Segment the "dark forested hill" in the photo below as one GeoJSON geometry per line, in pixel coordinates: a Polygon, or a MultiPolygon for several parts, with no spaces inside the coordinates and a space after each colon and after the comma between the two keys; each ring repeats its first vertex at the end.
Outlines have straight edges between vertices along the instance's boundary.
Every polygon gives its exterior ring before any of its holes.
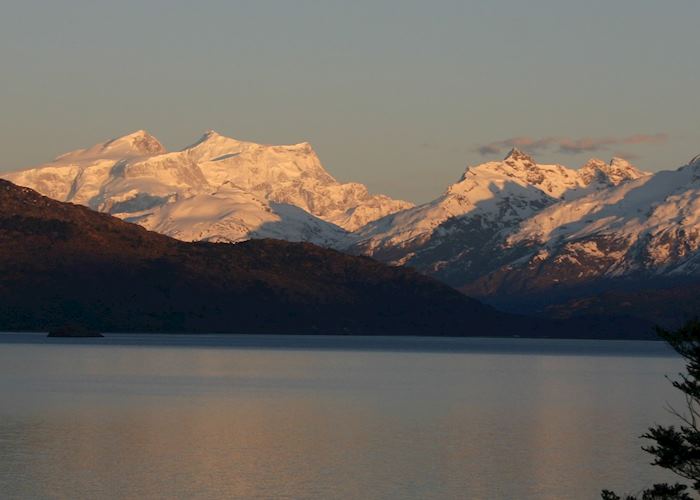
{"type": "Polygon", "coordinates": [[[490,327],[509,329],[510,318],[427,277],[406,269],[394,268],[363,257],[353,257],[312,245],[262,239],[238,244],[184,243],[77,205],[58,202],[5,181],[0,181],[0,330],[42,330],[66,323],[77,323],[107,331],[150,331],[213,332],[480,335],[493,332],[490,327]]]}

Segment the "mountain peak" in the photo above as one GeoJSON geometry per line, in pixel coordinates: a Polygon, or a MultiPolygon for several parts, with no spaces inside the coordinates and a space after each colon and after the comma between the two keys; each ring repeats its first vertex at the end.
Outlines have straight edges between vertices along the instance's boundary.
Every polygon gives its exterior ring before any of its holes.
{"type": "Polygon", "coordinates": [[[106,152],[133,153],[145,155],[151,155],[164,153],[166,151],[163,145],[153,136],[143,129],[141,129],[126,135],[115,138],[103,144],[100,151],[106,152]]]}
{"type": "Polygon", "coordinates": [[[504,162],[511,161],[528,162],[533,164],[535,163],[532,157],[523,152],[516,147],[513,147],[503,160],[504,162]]]}
{"type": "Polygon", "coordinates": [[[593,179],[597,179],[602,182],[614,185],[617,185],[624,181],[636,179],[646,175],[635,167],[626,159],[619,157],[614,157],[607,163],[597,158],[590,159],[580,170],[583,179],[588,185],[593,179]]]}
{"type": "Polygon", "coordinates": [[[596,169],[601,170],[605,169],[608,165],[605,161],[599,158],[590,158],[581,168],[582,170],[591,169],[596,169]]]}
{"type": "Polygon", "coordinates": [[[688,166],[696,168],[700,168],[700,154],[692,158],[688,164],[688,166]]]}
{"type": "Polygon", "coordinates": [[[634,169],[635,167],[627,160],[621,157],[613,157],[610,161],[609,165],[611,167],[623,169],[634,169]]]}
{"type": "Polygon", "coordinates": [[[612,181],[616,183],[626,180],[634,180],[648,174],[637,169],[632,163],[625,159],[620,157],[613,157],[610,162],[608,171],[612,181]]]}
{"type": "Polygon", "coordinates": [[[216,131],[209,129],[205,133],[201,135],[199,139],[189,146],[184,149],[190,149],[195,147],[206,142],[221,136],[216,131]]]}
{"type": "Polygon", "coordinates": [[[216,131],[212,129],[208,129],[203,135],[202,138],[205,139],[210,139],[219,137],[223,136],[216,131]]]}
{"type": "Polygon", "coordinates": [[[205,145],[209,145],[218,149],[222,147],[224,148],[237,147],[245,142],[233,138],[222,135],[211,129],[205,132],[196,142],[183,149],[186,150],[191,150],[205,145]]]}

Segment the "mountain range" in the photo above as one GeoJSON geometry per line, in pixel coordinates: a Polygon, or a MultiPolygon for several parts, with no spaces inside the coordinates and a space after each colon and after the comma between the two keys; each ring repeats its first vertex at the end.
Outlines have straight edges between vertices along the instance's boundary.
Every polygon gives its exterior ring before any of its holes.
{"type": "Polygon", "coordinates": [[[700,268],[700,157],[675,170],[643,173],[621,157],[605,162],[594,158],[576,170],[562,165],[537,163],[532,157],[514,148],[504,159],[471,166],[435,200],[418,206],[382,195],[373,195],[360,183],[339,183],[324,169],[309,143],[286,146],[270,146],[240,141],[209,132],[193,145],[169,154],[151,134],[141,131],[59,157],[51,163],[1,176],[58,200],[78,203],[185,241],[235,242],[266,237],[309,242],[352,254],[369,256],[390,264],[410,267],[505,310],[562,317],[593,314],[628,314],[654,321],[666,320],[666,302],[673,301],[676,316],[692,314],[695,309],[685,290],[693,287],[700,268]],[[640,294],[640,290],[666,292],[640,294]]]}
{"type": "Polygon", "coordinates": [[[522,223],[552,205],[569,202],[646,175],[622,159],[614,158],[609,164],[593,159],[578,171],[563,166],[538,164],[528,155],[514,148],[503,161],[491,162],[467,168],[459,181],[449,186],[442,196],[431,202],[390,215],[374,221],[357,231],[355,240],[350,248],[352,252],[367,254],[388,262],[415,267],[457,287],[462,287],[484,274],[484,270],[512,257],[509,252],[501,251],[504,235],[511,233],[522,223]]]}
{"type": "MultiPolygon", "coordinates": [[[[76,324],[103,331],[140,332],[178,332],[273,333],[460,336],[491,335],[563,336],[568,337],[607,335],[611,332],[560,322],[501,313],[435,280],[410,269],[386,265],[366,257],[353,256],[307,243],[295,243],[269,239],[251,240],[240,243],[183,242],[76,204],[55,201],[30,189],[0,179],[0,295],[0,331],[49,329],[66,324],[76,324]]],[[[640,336],[640,330],[628,330],[632,336],[640,336]]]]}

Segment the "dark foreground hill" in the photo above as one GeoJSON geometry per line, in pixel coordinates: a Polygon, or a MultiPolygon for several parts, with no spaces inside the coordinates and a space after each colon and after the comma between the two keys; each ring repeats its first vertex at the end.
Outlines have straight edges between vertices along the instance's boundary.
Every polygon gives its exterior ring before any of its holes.
{"type": "Polygon", "coordinates": [[[371,334],[483,336],[519,335],[573,337],[644,336],[649,325],[634,328],[596,319],[594,324],[553,322],[503,314],[436,281],[408,269],[387,266],[369,258],[351,256],[312,245],[271,240],[256,240],[237,244],[185,243],[81,206],[58,202],[0,179],[0,330],[46,330],[66,324],[77,324],[102,331],[371,334]]]}
{"type": "MultiPolygon", "coordinates": [[[[581,316],[598,316],[623,315],[658,325],[668,329],[677,329],[689,320],[697,319],[700,311],[700,280],[694,275],[672,279],[609,280],[596,289],[583,290],[575,289],[556,298],[551,296],[540,312],[550,318],[566,319],[572,321],[581,316]],[[575,293],[573,297],[567,298],[575,293]]],[[[530,305],[526,310],[539,312],[536,306],[530,305]]],[[[518,309],[510,304],[503,304],[506,308],[518,309]]]]}

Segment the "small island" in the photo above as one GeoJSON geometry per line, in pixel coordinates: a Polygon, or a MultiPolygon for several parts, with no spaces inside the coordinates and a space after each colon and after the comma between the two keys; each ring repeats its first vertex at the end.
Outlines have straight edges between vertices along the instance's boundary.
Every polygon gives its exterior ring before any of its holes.
{"type": "Polygon", "coordinates": [[[89,329],[83,326],[77,325],[67,325],[60,327],[49,330],[47,337],[66,338],[99,338],[104,336],[97,331],[89,329]]]}

